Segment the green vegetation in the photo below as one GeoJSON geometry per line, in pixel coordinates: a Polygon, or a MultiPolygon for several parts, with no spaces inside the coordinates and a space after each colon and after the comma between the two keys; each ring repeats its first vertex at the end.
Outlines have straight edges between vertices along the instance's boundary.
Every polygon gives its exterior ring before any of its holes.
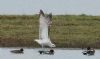
{"type": "MultiPolygon", "coordinates": [[[[53,21],[52,24],[50,31],[50,35],[51,39],[57,46],[58,47],[79,48],[90,46],[94,47],[95,48],[100,48],[100,16],[96,16],[80,15],[54,15],[52,21],[53,21]]],[[[0,46],[3,47],[39,47],[39,46],[35,41],[34,43],[34,39],[37,39],[38,38],[38,34],[39,30],[38,29],[39,22],[38,18],[39,19],[38,15],[0,15],[0,46]]]]}

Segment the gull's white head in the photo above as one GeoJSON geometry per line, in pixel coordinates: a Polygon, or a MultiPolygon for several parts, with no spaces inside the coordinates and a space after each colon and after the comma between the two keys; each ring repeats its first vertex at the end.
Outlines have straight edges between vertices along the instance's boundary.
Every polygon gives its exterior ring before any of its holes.
{"type": "Polygon", "coordinates": [[[56,47],[56,45],[54,44],[52,44],[48,46],[52,47],[56,47]]]}

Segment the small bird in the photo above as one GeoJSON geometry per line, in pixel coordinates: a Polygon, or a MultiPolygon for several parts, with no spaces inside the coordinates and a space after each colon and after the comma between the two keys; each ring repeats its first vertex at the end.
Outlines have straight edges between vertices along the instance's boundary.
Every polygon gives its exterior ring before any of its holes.
{"type": "Polygon", "coordinates": [[[24,49],[22,48],[19,50],[13,50],[10,52],[15,53],[23,53],[24,49]]]}

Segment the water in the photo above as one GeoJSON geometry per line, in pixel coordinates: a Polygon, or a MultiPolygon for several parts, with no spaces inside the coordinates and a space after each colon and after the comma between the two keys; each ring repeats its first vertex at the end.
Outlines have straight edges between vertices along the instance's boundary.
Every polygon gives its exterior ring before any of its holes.
{"type": "Polygon", "coordinates": [[[37,51],[41,49],[33,49],[24,48],[24,54],[16,54],[9,52],[12,50],[17,49],[19,48],[0,48],[0,59],[63,59],[61,58],[66,59],[100,59],[100,50],[96,50],[96,51],[95,55],[91,56],[84,55],[82,54],[82,50],[75,50],[61,49],[55,49],[55,54],[53,55],[49,55],[43,54],[45,55],[41,55],[38,53],[39,52],[37,51]]]}

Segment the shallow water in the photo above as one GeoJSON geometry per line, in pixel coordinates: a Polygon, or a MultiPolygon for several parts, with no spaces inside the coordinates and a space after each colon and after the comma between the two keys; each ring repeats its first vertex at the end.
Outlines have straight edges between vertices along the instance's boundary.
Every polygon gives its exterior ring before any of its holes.
{"type": "Polygon", "coordinates": [[[38,53],[39,52],[37,51],[41,49],[33,49],[24,48],[24,54],[16,54],[9,52],[12,50],[17,49],[19,48],[0,48],[0,59],[63,59],[61,58],[66,59],[100,59],[100,50],[96,50],[96,51],[95,55],[91,56],[83,55],[82,52],[84,50],[75,50],[61,49],[55,49],[55,54],[53,55],[46,55],[48,54],[41,55],[38,53]]]}

